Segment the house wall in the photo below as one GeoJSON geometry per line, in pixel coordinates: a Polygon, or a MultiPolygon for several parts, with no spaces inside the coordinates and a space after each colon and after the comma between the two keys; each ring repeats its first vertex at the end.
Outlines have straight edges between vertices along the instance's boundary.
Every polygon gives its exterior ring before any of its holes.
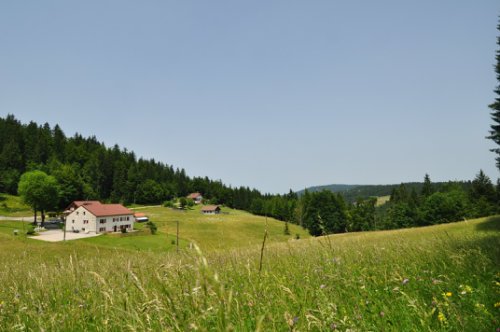
{"type": "Polygon", "coordinates": [[[127,231],[133,230],[133,226],[136,218],[132,215],[118,215],[116,216],[109,216],[97,217],[96,221],[97,223],[97,227],[96,229],[98,233],[107,232],[120,232],[122,227],[126,227],[128,224],[127,231]],[[105,222],[101,224],[101,220],[105,220],[105,222]],[[101,228],[105,228],[105,230],[101,230],[101,228]],[[114,229],[116,225],[116,230],[114,229]]]}
{"type": "Polygon", "coordinates": [[[120,232],[122,227],[126,227],[128,224],[127,231],[133,230],[133,227],[135,219],[133,214],[125,215],[96,217],[82,206],[81,206],[66,217],[66,225],[67,231],[79,230],[80,232],[84,232],[88,231],[92,233],[114,232],[116,227],[116,231],[120,232]],[[104,219],[104,223],[100,222],[104,219]],[[88,224],[84,222],[88,220],[88,224]]]}
{"type": "Polygon", "coordinates": [[[80,206],[70,214],[66,217],[66,230],[69,231],[78,230],[81,232],[85,232],[87,231],[92,232],[96,232],[96,217],[82,206],[80,206]]]}

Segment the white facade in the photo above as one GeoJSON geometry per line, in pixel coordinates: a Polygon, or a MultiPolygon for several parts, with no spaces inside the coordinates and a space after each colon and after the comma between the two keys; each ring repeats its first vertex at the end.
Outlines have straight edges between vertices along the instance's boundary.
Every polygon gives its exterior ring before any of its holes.
{"type": "Polygon", "coordinates": [[[83,206],[80,206],[66,217],[66,231],[72,231],[77,230],[81,232],[88,233],[120,232],[122,228],[126,228],[128,231],[133,230],[133,226],[135,219],[133,215],[98,216],[94,215],[83,206]]]}

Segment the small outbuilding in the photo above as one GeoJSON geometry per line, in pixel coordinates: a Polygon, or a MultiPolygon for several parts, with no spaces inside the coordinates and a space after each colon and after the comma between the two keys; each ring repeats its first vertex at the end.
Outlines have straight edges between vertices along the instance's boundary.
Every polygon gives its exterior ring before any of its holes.
{"type": "Polygon", "coordinates": [[[194,203],[197,204],[201,204],[203,199],[202,195],[199,193],[192,193],[186,197],[189,199],[193,199],[194,203]]]}
{"type": "Polygon", "coordinates": [[[220,212],[220,208],[219,206],[211,205],[209,206],[203,206],[201,210],[203,214],[219,214],[220,212]]]}
{"type": "Polygon", "coordinates": [[[137,222],[148,222],[149,220],[149,219],[145,213],[135,213],[134,215],[136,223],[137,222]]]}

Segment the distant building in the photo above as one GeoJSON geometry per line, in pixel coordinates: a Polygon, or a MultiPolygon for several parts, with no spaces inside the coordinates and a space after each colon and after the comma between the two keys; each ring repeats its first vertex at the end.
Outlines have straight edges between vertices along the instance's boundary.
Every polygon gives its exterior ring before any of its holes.
{"type": "Polygon", "coordinates": [[[136,223],[137,222],[145,222],[149,221],[149,219],[145,213],[135,213],[134,215],[136,223]]]}
{"type": "Polygon", "coordinates": [[[64,214],[66,214],[66,229],[69,231],[79,231],[87,233],[93,233],[116,232],[120,231],[124,228],[128,230],[133,230],[133,224],[135,220],[134,213],[120,204],[103,204],[98,201],[75,201],[69,205],[64,214]]]}
{"type": "Polygon", "coordinates": [[[203,206],[201,210],[203,214],[219,214],[220,212],[220,207],[218,206],[211,205],[209,206],[203,206]]]}
{"type": "Polygon", "coordinates": [[[194,203],[197,204],[201,204],[203,199],[202,195],[199,193],[192,193],[186,197],[192,199],[193,199],[194,203]]]}

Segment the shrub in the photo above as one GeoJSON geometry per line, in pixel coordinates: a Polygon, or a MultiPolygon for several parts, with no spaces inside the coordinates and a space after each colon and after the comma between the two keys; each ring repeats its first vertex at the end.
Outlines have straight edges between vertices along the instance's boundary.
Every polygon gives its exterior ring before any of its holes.
{"type": "Polygon", "coordinates": [[[153,235],[156,234],[157,230],[157,226],[151,221],[148,221],[147,224],[146,224],[153,235]]]}
{"type": "Polygon", "coordinates": [[[288,221],[286,221],[285,224],[284,231],[284,235],[290,235],[290,229],[289,231],[288,221]]]}
{"type": "Polygon", "coordinates": [[[181,197],[179,200],[180,206],[183,210],[187,204],[187,201],[185,197],[181,197]]]}
{"type": "Polygon", "coordinates": [[[34,235],[35,233],[35,231],[33,225],[29,225],[26,233],[28,235],[34,235]]]}
{"type": "Polygon", "coordinates": [[[175,206],[175,204],[171,201],[165,201],[163,204],[164,207],[174,208],[175,206]]]}
{"type": "Polygon", "coordinates": [[[300,239],[300,235],[298,232],[295,237],[297,240],[300,239]]]}
{"type": "Polygon", "coordinates": [[[127,233],[127,229],[124,227],[122,228],[121,229],[121,233],[127,233]]]}

